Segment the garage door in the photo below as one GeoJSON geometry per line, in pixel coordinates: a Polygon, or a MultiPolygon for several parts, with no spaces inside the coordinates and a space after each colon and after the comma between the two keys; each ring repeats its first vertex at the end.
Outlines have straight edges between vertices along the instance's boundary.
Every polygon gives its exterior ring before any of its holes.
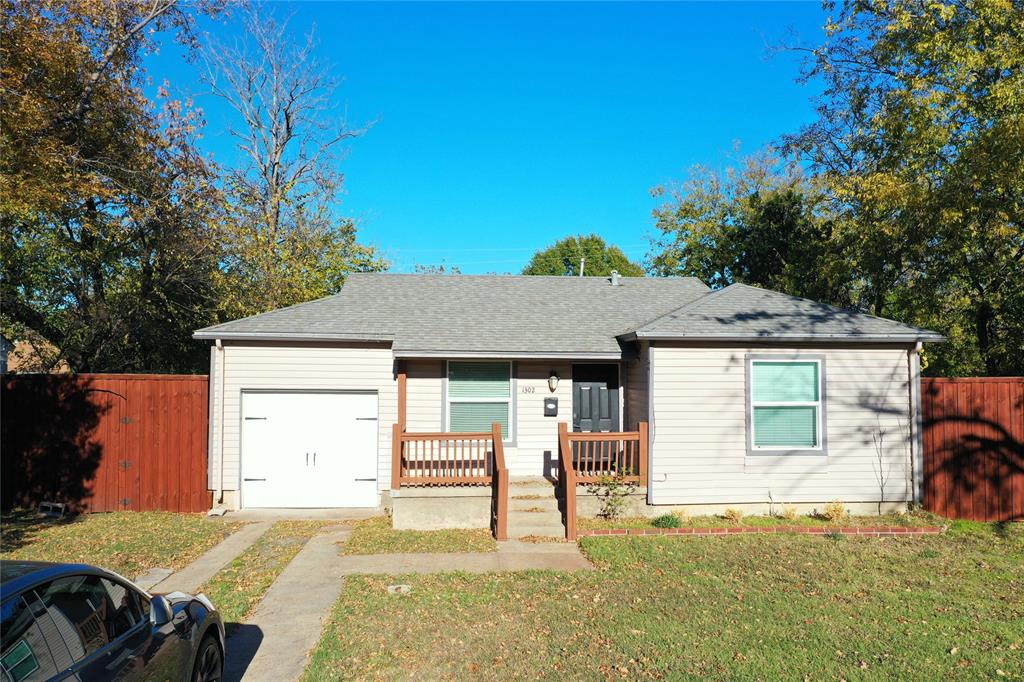
{"type": "Polygon", "coordinates": [[[376,507],[378,503],[376,476],[377,462],[377,395],[365,393],[246,393],[242,401],[242,480],[241,503],[243,507],[289,507],[296,508],[349,507],[376,507]]]}

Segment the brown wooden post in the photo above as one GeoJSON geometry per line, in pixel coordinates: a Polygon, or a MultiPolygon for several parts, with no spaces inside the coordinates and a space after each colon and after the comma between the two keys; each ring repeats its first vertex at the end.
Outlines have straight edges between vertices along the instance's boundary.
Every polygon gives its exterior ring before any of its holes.
{"type": "Polygon", "coordinates": [[[577,540],[576,521],[576,478],[572,460],[572,452],[568,436],[568,426],[566,422],[560,422],[558,426],[560,460],[560,483],[563,488],[563,498],[565,506],[564,522],[566,539],[572,541],[577,540]]]}
{"type": "Polygon", "coordinates": [[[397,396],[398,404],[397,409],[398,423],[400,424],[402,431],[405,431],[407,426],[407,371],[405,361],[397,360],[397,396]]]}
{"type": "Polygon", "coordinates": [[[402,445],[401,440],[403,429],[402,425],[396,422],[392,426],[392,465],[391,486],[392,490],[398,490],[400,486],[402,445]]]}
{"type": "Polygon", "coordinates": [[[492,438],[494,453],[494,482],[496,489],[496,502],[495,539],[501,541],[508,539],[509,475],[504,456],[501,425],[495,421],[492,425],[492,438]]]}
{"type": "Polygon", "coordinates": [[[649,458],[649,441],[648,422],[644,421],[638,422],[639,440],[639,465],[638,470],[639,482],[641,486],[647,486],[648,456],[649,458]]]}

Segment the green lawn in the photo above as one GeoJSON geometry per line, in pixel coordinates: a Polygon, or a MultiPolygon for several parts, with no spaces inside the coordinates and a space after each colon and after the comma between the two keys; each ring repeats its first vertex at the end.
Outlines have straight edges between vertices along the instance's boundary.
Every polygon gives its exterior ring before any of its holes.
{"type": "Polygon", "coordinates": [[[796,535],[743,535],[724,537],[605,537],[584,539],[580,544],[600,570],[588,573],[527,572],[483,575],[359,576],[349,578],[304,679],[609,679],[644,678],[783,679],[1024,679],[1024,523],[1000,527],[957,522],[945,535],[910,538],[837,538],[796,535]],[[389,595],[385,587],[398,581],[412,585],[410,595],[389,595]]]}
{"type": "Polygon", "coordinates": [[[161,567],[176,570],[186,565],[238,528],[241,524],[209,520],[204,515],[161,512],[117,512],[89,514],[67,519],[39,519],[35,513],[4,515],[1,520],[0,558],[85,563],[102,567],[133,579],[150,568],[161,567]]]}
{"type": "MultiPolygon", "coordinates": [[[[923,512],[862,516],[848,516],[841,520],[834,522],[807,515],[800,515],[790,519],[780,517],[759,515],[744,516],[738,523],[720,516],[681,516],[681,527],[692,527],[696,528],[745,526],[752,527],[805,526],[835,527],[842,526],[940,526],[950,523],[947,519],[923,512]]],[[[578,518],[577,527],[581,530],[613,528],[653,528],[652,518],[642,517],[628,517],[612,520],[597,518],[578,518]]]]}
{"type": "Polygon", "coordinates": [[[281,521],[276,523],[250,547],[220,571],[198,590],[207,595],[218,608],[229,632],[252,611],[278,576],[311,537],[328,525],[332,525],[337,522],[307,521],[281,521]]]}
{"type": "Polygon", "coordinates": [[[342,554],[359,554],[457,552],[480,552],[495,551],[497,546],[490,531],[486,529],[421,531],[393,530],[389,517],[374,517],[356,523],[351,535],[342,547],[342,554]]]}

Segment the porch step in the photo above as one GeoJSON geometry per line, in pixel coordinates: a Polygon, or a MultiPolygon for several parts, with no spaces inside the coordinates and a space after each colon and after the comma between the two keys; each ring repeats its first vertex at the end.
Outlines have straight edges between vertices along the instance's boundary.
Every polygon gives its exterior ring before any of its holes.
{"type": "Polygon", "coordinates": [[[538,512],[510,509],[508,529],[510,537],[517,538],[529,536],[560,537],[564,536],[564,527],[562,523],[561,516],[556,507],[554,511],[546,511],[538,512]]]}
{"type": "Polygon", "coordinates": [[[556,494],[556,484],[542,477],[512,477],[510,481],[509,497],[516,498],[529,497],[554,498],[556,494]]]}
{"type": "Polygon", "coordinates": [[[553,497],[527,498],[520,498],[512,497],[509,506],[510,511],[522,511],[535,514],[552,512],[559,513],[558,499],[553,497]]]}

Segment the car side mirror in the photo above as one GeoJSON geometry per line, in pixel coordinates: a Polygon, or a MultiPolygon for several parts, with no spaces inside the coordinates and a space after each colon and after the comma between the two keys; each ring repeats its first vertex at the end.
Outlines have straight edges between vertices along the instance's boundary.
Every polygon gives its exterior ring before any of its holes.
{"type": "Polygon", "coordinates": [[[151,597],[150,606],[150,618],[152,625],[159,627],[171,622],[173,618],[173,611],[168,601],[162,595],[155,595],[151,597]]]}

